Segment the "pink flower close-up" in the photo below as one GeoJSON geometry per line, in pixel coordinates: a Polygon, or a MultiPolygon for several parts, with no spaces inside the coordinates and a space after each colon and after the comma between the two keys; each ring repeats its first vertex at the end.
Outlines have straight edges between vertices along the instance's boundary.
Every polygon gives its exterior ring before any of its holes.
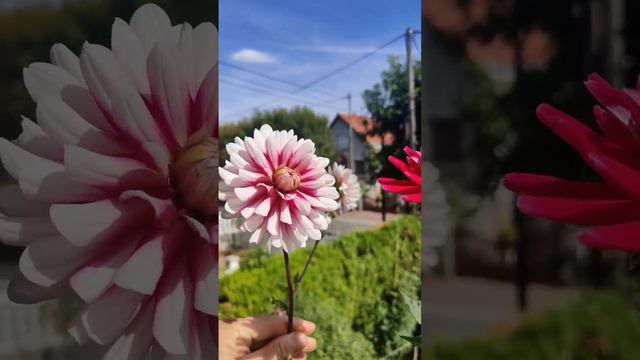
{"type": "Polygon", "coordinates": [[[578,235],[578,240],[585,245],[602,249],[616,249],[634,252],[640,251],[640,241],[636,238],[640,228],[640,162],[638,158],[640,147],[638,136],[640,129],[640,84],[634,89],[617,90],[596,74],[592,74],[586,82],[586,87],[601,104],[594,106],[593,113],[601,132],[594,131],[581,122],[547,104],[538,107],[537,114],[539,120],[576,150],[588,166],[597,172],[604,181],[594,182],[576,181],[541,175],[516,173],[508,174],[504,179],[504,186],[518,194],[517,207],[527,215],[588,227],[578,235]]]}
{"type": "Polygon", "coordinates": [[[153,347],[167,354],[167,358],[216,359],[217,325],[217,167],[217,85],[217,30],[212,23],[173,25],[165,12],[156,5],[146,4],[134,13],[129,23],[117,18],[112,27],[111,48],[85,42],[79,57],[60,43],[51,48],[51,63],[33,63],[24,70],[24,83],[33,100],[37,103],[36,122],[23,117],[21,135],[13,142],[0,138],[0,157],[4,168],[18,183],[2,189],[0,196],[0,239],[6,244],[26,247],[19,261],[20,275],[9,285],[9,296],[15,302],[34,303],[75,293],[84,303],[68,331],[81,343],[89,340],[111,346],[105,356],[107,360],[140,359],[153,347]]]}
{"type": "Polygon", "coordinates": [[[236,138],[234,142],[225,145],[230,158],[220,170],[220,200],[226,202],[222,216],[226,218],[242,218],[242,231],[251,232],[250,243],[259,243],[264,240],[269,248],[282,248],[286,253],[305,246],[308,239],[321,240],[321,231],[326,230],[331,220],[327,213],[338,209],[338,192],[334,186],[334,177],[327,173],[329,159],[316,156],[314,143],[310,140],[298,138],[292,131],[275,131],[268,125],[263,125],[260,129],[256,129],[252,137],[236,138]]]}
{"type": "Polygon", "coordinates": [[[383,177],[377,180],[382,186],[382,190],[401,195],[402,200],[409,203],[421,203],[422,199],[421,191],[422,183],[421,173],[422,169],[422,153],[405,146],[404,151],[406,155],[406,163],[390,155],[388,159],[407,179],[401,180],[383,177]]]}
{"type": "Polygon", "coordinates": [[[358,177],[354,174],[352,169],[347,168],[343,165],[334,163],[329,172],[335,179],[335,186],[339,194],[338,204],[339,203],[341,211],[345,212],[357,208],[361,195],[361,187],[358,181],[358,177]]]}

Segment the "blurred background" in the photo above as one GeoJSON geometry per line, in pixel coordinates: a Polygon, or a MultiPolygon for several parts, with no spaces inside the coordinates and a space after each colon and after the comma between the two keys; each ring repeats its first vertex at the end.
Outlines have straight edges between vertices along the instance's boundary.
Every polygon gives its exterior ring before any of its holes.
{"type": "MultiPolygon", "coordinates": [[[[218,3],[213,0],[192,0],[188,1],[168,0],[149,1],[131,0],[0,0],[0,83],[0,136],[13,139],[20,133],[20,120],[22,115],[34,119],[35,105],[29,96],[23,84],[22,69],[33,62],[49,62],[49,51],[52,45],[58,42],[66,45],[77,55],[85,41],[110,46],[111,26],[116,16],[128,21],[139,5],[150,2],[156,3],[166,11],[174,24],[184,22],[195,24],[203,22],[214,22],[217,26],[218,14],[218,3]]],[[[9,281],[17,271],[16,265],[22,249],[0,245],[0,360],[69,359],[99,359],[99,348],[88,346],[78,349],[66,331],[67,323],[79,304],[76,300],[52,301],[36,305],[13,305],[6,296],[6,288],[9,281]]],[[[0,187],[6,184],[11,180],[0,165],[0,187]]]]}
{"type": "Polygon", "coordinates": [[[423,279],[423,328],[429,359],[632,359],[640,357],[640,328],[635,303],[636,285],[628,257],[614,253],[602,253],[579,246],[575,240],[576,228],[523,216],[514,210],[514,195],[500,186],[500,180],[507,172],[530,172],[570,179],[597,179],[573,150],[536,119],[535,108],[542,102],[549,103],[589,125],[595,125],[590,109],[595,104],[583,84],[589,72],[598,72],[615,87],[635,87],[640,67],[640,26],[633,17],[640,9],[640,2],[628,0],[422,0],[423,60],[423,137],[425,157],[441,169],[441,181],[447,191],[451,212],[452,232],[447,242],[436,250],[441,259],[423,279]]]}

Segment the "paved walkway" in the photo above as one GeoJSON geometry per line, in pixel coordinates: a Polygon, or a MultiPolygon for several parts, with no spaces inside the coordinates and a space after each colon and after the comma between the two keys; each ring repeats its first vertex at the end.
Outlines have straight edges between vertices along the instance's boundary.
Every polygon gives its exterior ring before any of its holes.
{"type": "MultiPolygon", "coordinates": [[[[364,210],[362,211],[353,211],[339,216],[333,220],[329,227],[328,232],[336,236],[344,235],[354,231],[372,229],[383,225],[382,219],[382,215],[380,212],[368,211],[364,210]]],[[[386,213],[386,221],[391,221],[401,216],[401,214],[386,213]]]]}
{"type": "MultiPolygon", "coordinates": [[[[505,282],[476,278],[457,277],[443,278],[429,276],[423,280],[423,333],[427,336],[427,340],[437,338],[449,340],[459,340],[481,336],[494,331],[514,325],[521,315],[517,309],[516,296],[516,289],[514,284],[505,282]]],[[[534,312],[563,303],[575,290],[547,286],[538,284],[530,284],[528,295],[529,312],[534,312]]]]}

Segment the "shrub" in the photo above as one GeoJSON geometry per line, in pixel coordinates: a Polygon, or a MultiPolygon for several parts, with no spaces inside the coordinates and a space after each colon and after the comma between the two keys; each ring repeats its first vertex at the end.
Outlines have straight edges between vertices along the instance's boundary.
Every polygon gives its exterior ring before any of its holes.
{"type": "Polygon", "coordinates": [[[425,352],[425,359],[432,360],[505,360],[509,359],[530,360],[548,359],[589,360],[614,359],[619,360],[636,360],[640,351],[640,321],[636,312],[629,302],[614,293],[589,293],[582,297],[573,299],[560,308],[548,311],[537,317],[524,318],[519,326],[510,332],[496,335],[489,338],[447,344],[442,342],[437,343],[425,352]]]}
{"type": "MultiPolygon", "coordinates": [[[[315,359],[367,359],[385,355],[406,342],[400,335],[411,335],[415,328],[415,321],[410,314],[398,290],[401,289],[408,293],[418,294],[420,282],[420,223],[418,218],[410,216],[391,222],[377,230],[356,232],[342,237],[333,242],[319,246],[313,261],[298,292],[295,314],[315,322],[319,326],[315,336],[320,344],[315,359]],[[361,353],[354,353],[354,347],[361,353]],[[370,356],[373,350],[377,356],[370,356]]],[[[220,280],[220,315],[222,319],[274,313],[271,298],[284,300],[286,296],[286,284],[282,256],[264,256],[264,250],[256,249],[243,260],[241,270],[220,280]]],[[[308,250],[299,250],[289,256],[293,273],[302,269],[308,255],[308,250]]]]}

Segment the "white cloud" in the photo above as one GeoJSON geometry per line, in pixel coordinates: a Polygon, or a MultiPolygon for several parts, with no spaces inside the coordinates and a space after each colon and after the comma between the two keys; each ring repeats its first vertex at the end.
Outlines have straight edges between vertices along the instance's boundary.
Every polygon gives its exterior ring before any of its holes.
{"type": "Polygon", "coordinates": [[[249,63],[261,63],[266,64],[275,63],[276,59],[267,53],[252,49],[247,48],[234,52],[231,56],[231,60],[240,62],[249,63]]]}

